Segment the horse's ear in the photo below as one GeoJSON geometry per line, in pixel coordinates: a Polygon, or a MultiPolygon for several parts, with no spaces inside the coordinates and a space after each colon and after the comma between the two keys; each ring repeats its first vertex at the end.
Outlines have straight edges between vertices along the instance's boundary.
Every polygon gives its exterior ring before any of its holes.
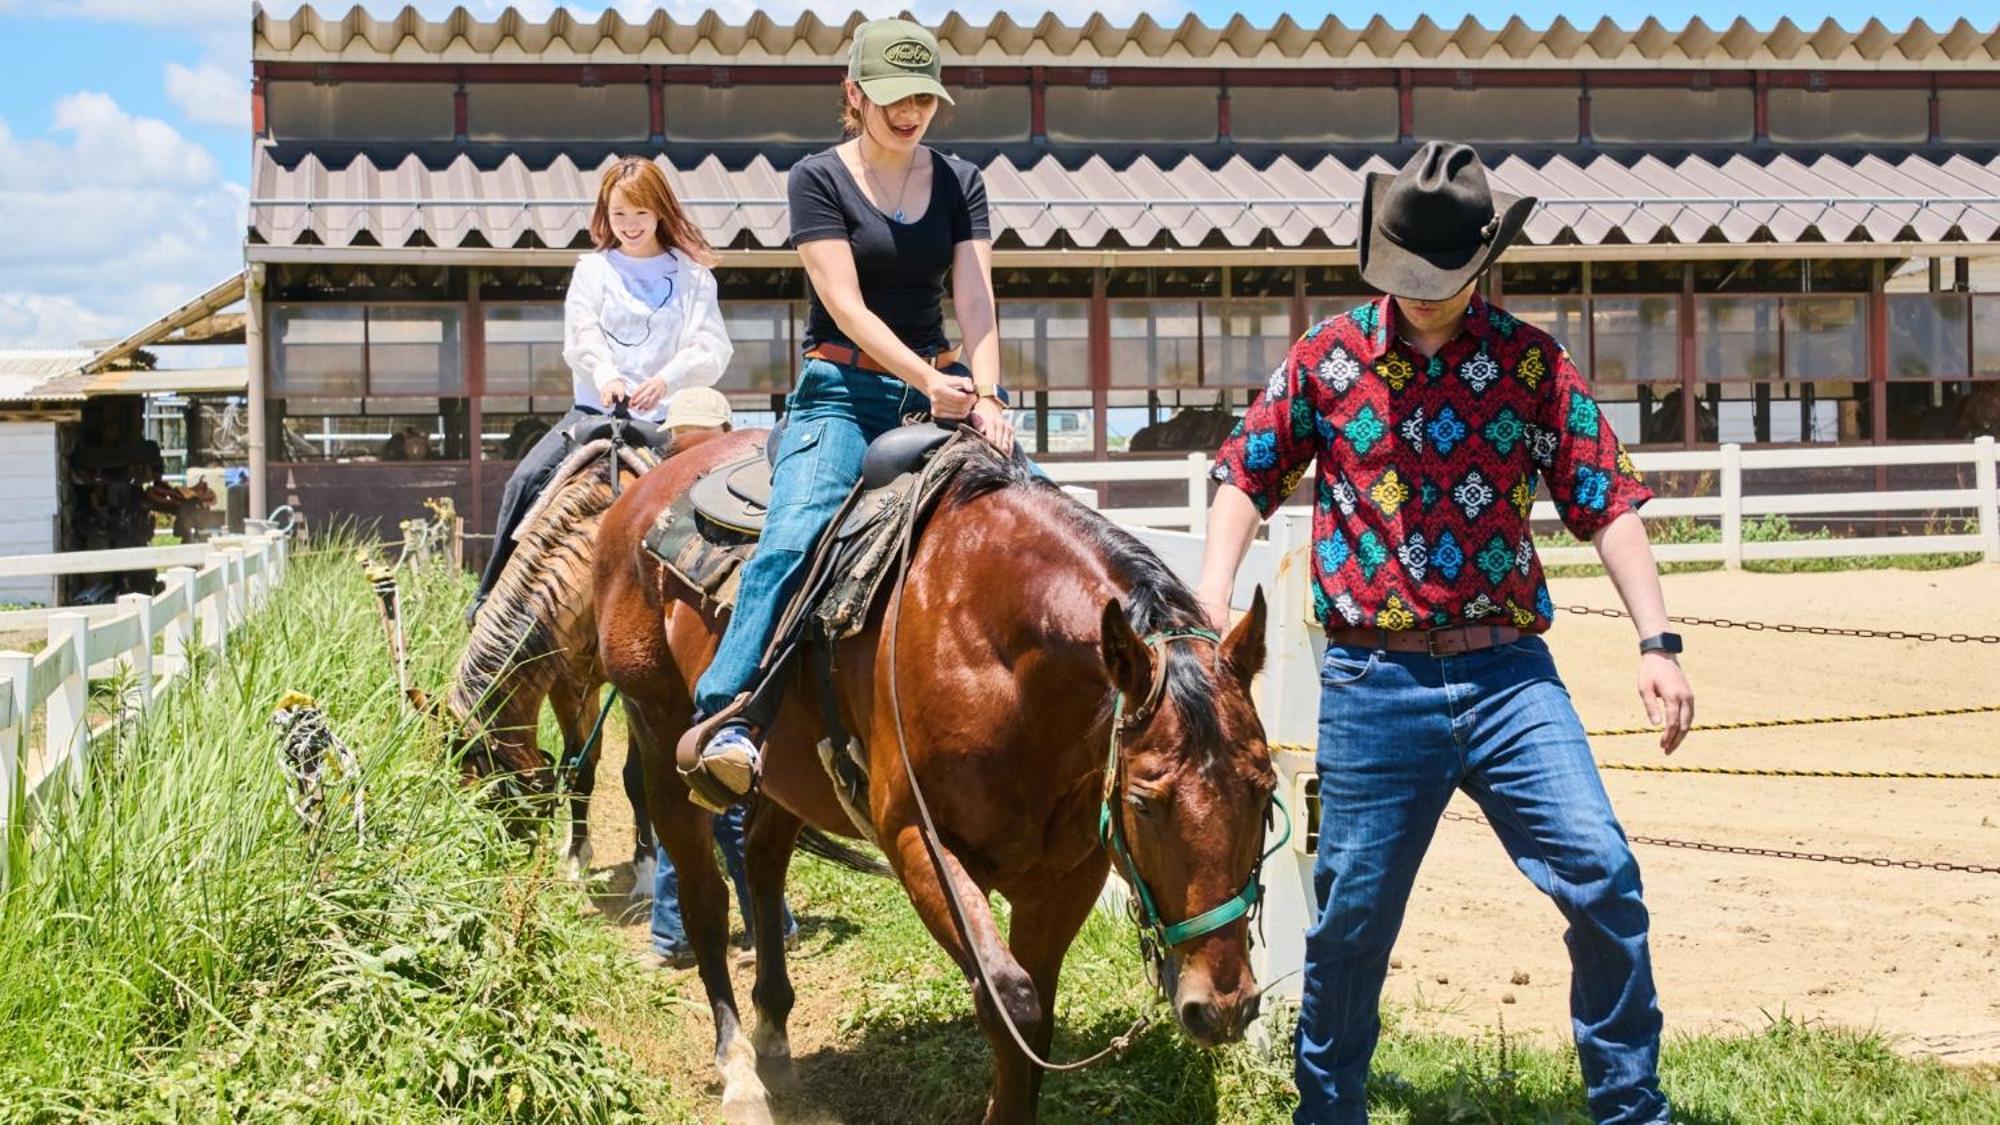
{"type": "Polygon", "coordinates": [[[1251,607],[1226,636],[1221,647],[1221,660],[1247,691],[1255,676],[1264,668],[1266,657],[1267,604],[1260,584],[1255,590],[1251,607]]]}
{"type": "Polygon", "coordinates": [[[1144,642],[1132,629],[1121,602],[1114,598],[1108,600],[1103,611],[1101,623],[1101,650],[1112,684],[1132,700],[1144,699],[1151,685],[1151,654],[1144,642]]]}

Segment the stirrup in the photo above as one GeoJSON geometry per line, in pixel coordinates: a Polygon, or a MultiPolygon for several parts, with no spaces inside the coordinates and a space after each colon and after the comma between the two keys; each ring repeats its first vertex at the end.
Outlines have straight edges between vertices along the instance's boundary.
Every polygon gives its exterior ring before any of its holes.
{"type": "Polygon", "coordinates": [[[746,691],[716,713],[701,720],[683,734],[676,747],[676,770],[688,788],[690,802],[713,813],[724,813],[748,794],[733,792],[710,772],[710,762],[704,759],[703,754],[711,738],[726,724],[739,718],[750,698],[746,691]]]}

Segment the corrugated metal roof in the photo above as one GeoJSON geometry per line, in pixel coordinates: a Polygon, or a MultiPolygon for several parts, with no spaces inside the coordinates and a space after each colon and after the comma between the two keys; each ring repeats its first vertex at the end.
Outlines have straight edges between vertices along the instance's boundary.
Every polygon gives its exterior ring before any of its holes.
{"type": "MultiPolygon", "coordinates": [[[[1632,158],[1505,157],[1490,170],[1495,188],[1539,197],[1543,204],[1526,225],[1526,240],[1536,244],[1953,241],[1990,242],[2000,235],[2000,158],[1808,155],[1632,158]]],[[[1380,156],[1350,166],[1330,155],[1305,164],[1283,155],[1260,168],[1238,155],[1212,167],[1192,155],[1163,165],[1143,156],[1121,167],[1094,156],[1071,168],[1050,155],[1022,166],[998,156],[983,169],[1001,248],[1351,247],[1356,243],[1364,173],[1394,169],[1380,156]]],[[[276,245],[561,247],[586,244],[588,218],[601,168],[582,169],[562,155],[537,171],[512,154],[489,171],[462,156],[435,170],[414,155],[387,169],[360,155],[344,168],[327,168],[311,153],[287,168],[260,151],[255,169],[250,213],[253,239],[276,245]]],[[[783,172],[761,155],[733,171],[713,155],[688,168],[661,165],[698,223],[718,247],[781,250],[788,236],[783,172]]]]}
{"type": "MultiPolygon", "coordinates": [[[[984,23],[951,12],[935,24],[947,63],[956,65],[1033,64],[1173,66],[1268,63],[1351,66],[1606,66],[1626,64],[1712,68],[1777,67],[1839,68],[1990,67],[2000,62],[2000,24],[1980,27],[1962,18],[1940,31],[1916,19],[1898,31],[1875,19],[1852,31],[1830,19],[1812,28],[1784,19],[1766,31],[1741,18],[1718,30],[1697,19],[1673,28],[1651,18],[1629,30],[1607,18],[1583,28],[1560,18],[1539,29],[1516,17],[1493,29],[1470,17],[1451,27],[1422,16],[1400,29],[1381,17],[1353,28],[1334,18],[1306,27],[1285,16],[1266,28],[1238,16],[1212,28],[1191,15],[1169,26],[1144,15],[1122,27],[1097,14],[1072,27],[1051,13],[1024,24],[1000,12],[984,23]]],[[[850,32],[864,19],[858,12],[831,23],[810,12],[787,24],[758,13],[739,23],[711,11],[691,21],[675,20],[663,11],[637,23],[612,10],[592,20],[559,9],[539,21],[510,8],[492,19],[479,19],[460,7],[442,19],[426,19],[410,8],[379,18],[360,8],[322,15],[308,4],[286,19],[258,11],[252,24],[255,60],[304,62],[723,63],[742,65],[818,65],[844,61],[850,32]]]]}
{"type": "Polygon", "coordinates": [[[76,373],[92,354],[89,350],[77,349],[0,349],[0,401],[30,401],[79,399],[84,396],[78,393],[40,393],[38,389],[51,380],[76,373]]]}

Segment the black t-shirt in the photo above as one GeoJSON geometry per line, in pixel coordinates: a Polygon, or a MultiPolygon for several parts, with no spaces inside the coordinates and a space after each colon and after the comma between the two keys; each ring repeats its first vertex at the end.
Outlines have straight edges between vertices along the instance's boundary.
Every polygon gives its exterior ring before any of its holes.
{"type": "MultiPolygon", "coordinates": [[[[895,223],[868,200],[836,150],[828,149],[797,162],[787,177],[792,246],[823,239],[844,239],[851,245],[864,304],[887,324],[905,344],[920,354],[934,354],[950,346],[943,329],[943,297],[957,244],[992,237],[982,176],[972,163],[932,151],[931,196],[926,210],[914,223],[895,223]]],[[[833,342],[854,347],[809,285],[809,314],[804,347],[833,342]]]]}

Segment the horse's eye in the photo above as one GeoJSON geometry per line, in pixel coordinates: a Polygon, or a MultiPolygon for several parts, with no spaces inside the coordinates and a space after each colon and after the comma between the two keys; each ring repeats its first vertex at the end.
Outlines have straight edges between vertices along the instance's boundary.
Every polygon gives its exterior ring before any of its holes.
{"type": "Polygon", "coordinates": [[[1153,795],[1133,792],[1127,795],[1126,802],[1139,815],[1150,818],[1156,810],[1157,803],[1153,795]]]}

